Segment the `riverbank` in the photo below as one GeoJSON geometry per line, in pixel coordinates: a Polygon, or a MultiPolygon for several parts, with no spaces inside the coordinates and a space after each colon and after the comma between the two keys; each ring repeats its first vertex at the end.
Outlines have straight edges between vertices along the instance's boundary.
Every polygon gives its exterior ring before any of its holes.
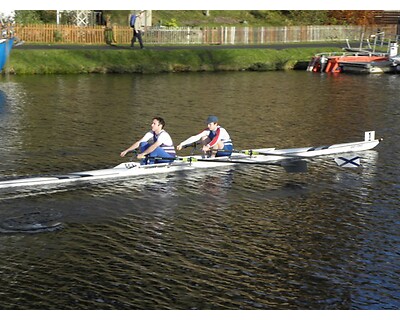
{"type": "Polygon", "coordinates": [[[96,50],[83,48],[78,50],[64,49],[58,49],[12,50],[9,61],[2,72],[20,75],[27,74],[69,74],[92,73],[140,73],[185,72],[216,71],[270,71],[300,69],[304,69],[310,59],[315,53],[322,52],[338,51],[338,48],[317,47],[311,48],[289,48],[281,50],[261,48],[221,48],[217,50],[202,47],[198,48],[167,50],[159,50],[149,47],[144,50],[123,47],[113,50],[96,50]]]}

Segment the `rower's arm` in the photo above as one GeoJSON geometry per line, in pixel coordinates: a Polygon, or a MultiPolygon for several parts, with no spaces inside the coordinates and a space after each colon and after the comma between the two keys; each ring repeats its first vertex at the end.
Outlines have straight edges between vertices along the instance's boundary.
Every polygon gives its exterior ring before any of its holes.
{"type": "MultiPolygon", "coordinates": [[[[143,152],[142,151],[141,155],[145,156],[150,154],[152,152],[163,143],[159,141],[158,141],[154,143],[150,146],[143,152]]],[[[139,155],[138,156],[139,158],[139,155]]]]}
{"type": "Polygon", "coordinates": [[[120,153],[120,156],[123,157],[129,152],[134,150],[138,148],[141,142],[145,142],[152,138],[152,136],[153,136],[151,132],[147,132],[143,137],[143,138],[137,141],[128,148],[120,153]]]}
{"type": "Polygon", "coordinates": [[[129,152],[134,150],[138,148],[140,143],[140,139],[139,141],[137,141],[128,148],[120,153],[120,156],[123,157],[129,152]]]}
{"type": "Polygon", "coordinates": [[[196,135],[192,136],[189,138],[185,140],[178,145],[178,150],[179,150],[183,147],[187,145],[193,144],[194,143],[198,141],[203,137],[208,135],[209,134],[205,131],[202,131],[202,132],[196,135]]]}

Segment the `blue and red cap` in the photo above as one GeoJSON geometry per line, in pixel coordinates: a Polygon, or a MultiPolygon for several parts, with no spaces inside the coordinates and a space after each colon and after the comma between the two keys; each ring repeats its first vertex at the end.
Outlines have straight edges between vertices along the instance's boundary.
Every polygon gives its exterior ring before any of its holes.
{"type": "Polygon", "coordinates": [[[218,122],[218,118],[216,116],[212,115],[208,116],[208,117],[206,121],[206,124],[212,123],[216,123],[218,122]]]}

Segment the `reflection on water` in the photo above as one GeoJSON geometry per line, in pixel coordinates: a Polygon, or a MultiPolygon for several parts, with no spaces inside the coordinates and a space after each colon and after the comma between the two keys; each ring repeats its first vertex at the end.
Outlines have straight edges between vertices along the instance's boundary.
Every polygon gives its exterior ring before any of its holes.
{"type": "Polygon", "coordinates": [[[331,157],[310,161],[308,173],[288,174],[281,168],[266,166],[239,166],[147,177],[55,187],[42,191],[0,192],[0,245],[2,309],[345,309],[396,309],[400,307],[397,296],[400,286],[398,278],[399,252],[399,147],[398,76],[385,75],[375,76],[323,75],[300,72],[271,72],[267,73],[220,73],[144,75],[25,76],[0,78],[0,174],[2,178],[71,172],[111,167],[120,162],[119,152],[149,129],[149,122],[155,114],[166,118],[168,130],[176,143],[204,127],[204,119],[211,113],[217,114],[233,138],[236,148],[312,146],[363,139],[363,131],[374,130],[386,139],[375,150],[361,153],[363,168],[345,170],[336,167],[331,157]]]}

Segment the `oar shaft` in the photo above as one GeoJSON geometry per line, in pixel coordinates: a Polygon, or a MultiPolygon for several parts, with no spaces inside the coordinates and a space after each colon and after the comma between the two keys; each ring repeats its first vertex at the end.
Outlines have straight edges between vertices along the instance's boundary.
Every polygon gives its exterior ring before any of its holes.
{"type": "Polygon", "coordinates": [[[188,156],[190,157],[151,157],[149,156],[145,158],[149,160],[155,160],[172,161],[170,162],[177,160],[185,162],[193,162],[197,161],[197,158],[192,157],[188,156]]]}
{"type": "Polygon", "coordinates": [[[235,150],[237,149],[231,150],[219,149],[216,151],[227,152],[240,153],[251,156],[259,155],[276,156],[291,158],[305,158],[303,157],[302,157],[292,153],[286,153],[288,154],[280,153],[266,152],[249,149],[250,150],[235,150]]]}
{"type": "Polygon", "coordinates": [[[216,162],[225,163],[256,164],[260,164],[275,165],[280,166],[280,164],[276,163],[269,163],[258,161],[247,161],[246,162],[247,158],[244,158],[244,162],[243,160],[237,160],[226,158],[218,159],[220,158],[198,158],[189,156],[187,157],[176,157],[172,158],[164,157],[147,157],[147,159],[156,160],[177,160],[189,162],[216,162]]]}
{"type": "Polygon", "coordinates": [[[230,159],[224,160],[218,160],[218,158],[209,158],[205,159],[196,159],[196,161],[213,162],[228,163],[247,164],[255,164],[264,165],[281,166],[281,164],[280,163],[276,163],[257,161],[251,161],[233,160],[228,160],[230,159]]]}
{"type": "Polygon", "coordinates": [[[147,157],[147,159],[160,160],[167,160],[171,161],[178,160],[183,162],[189,164],[196,162],[209,162],[218,163],[241,164],[258,165],[279,166],[284,168],[288,172],[303,172],[307,171],[307,162],[304,160],[289,160],[286,162],[276,162],[254,161],[250,161],[251,157],[247,158],[243,158],[243,160],[238,159],[226,158],[227,157],[221,158],[200,158],[190,156],[186,157],[176,157],[172,158],[164,157],[147,157]]]}

